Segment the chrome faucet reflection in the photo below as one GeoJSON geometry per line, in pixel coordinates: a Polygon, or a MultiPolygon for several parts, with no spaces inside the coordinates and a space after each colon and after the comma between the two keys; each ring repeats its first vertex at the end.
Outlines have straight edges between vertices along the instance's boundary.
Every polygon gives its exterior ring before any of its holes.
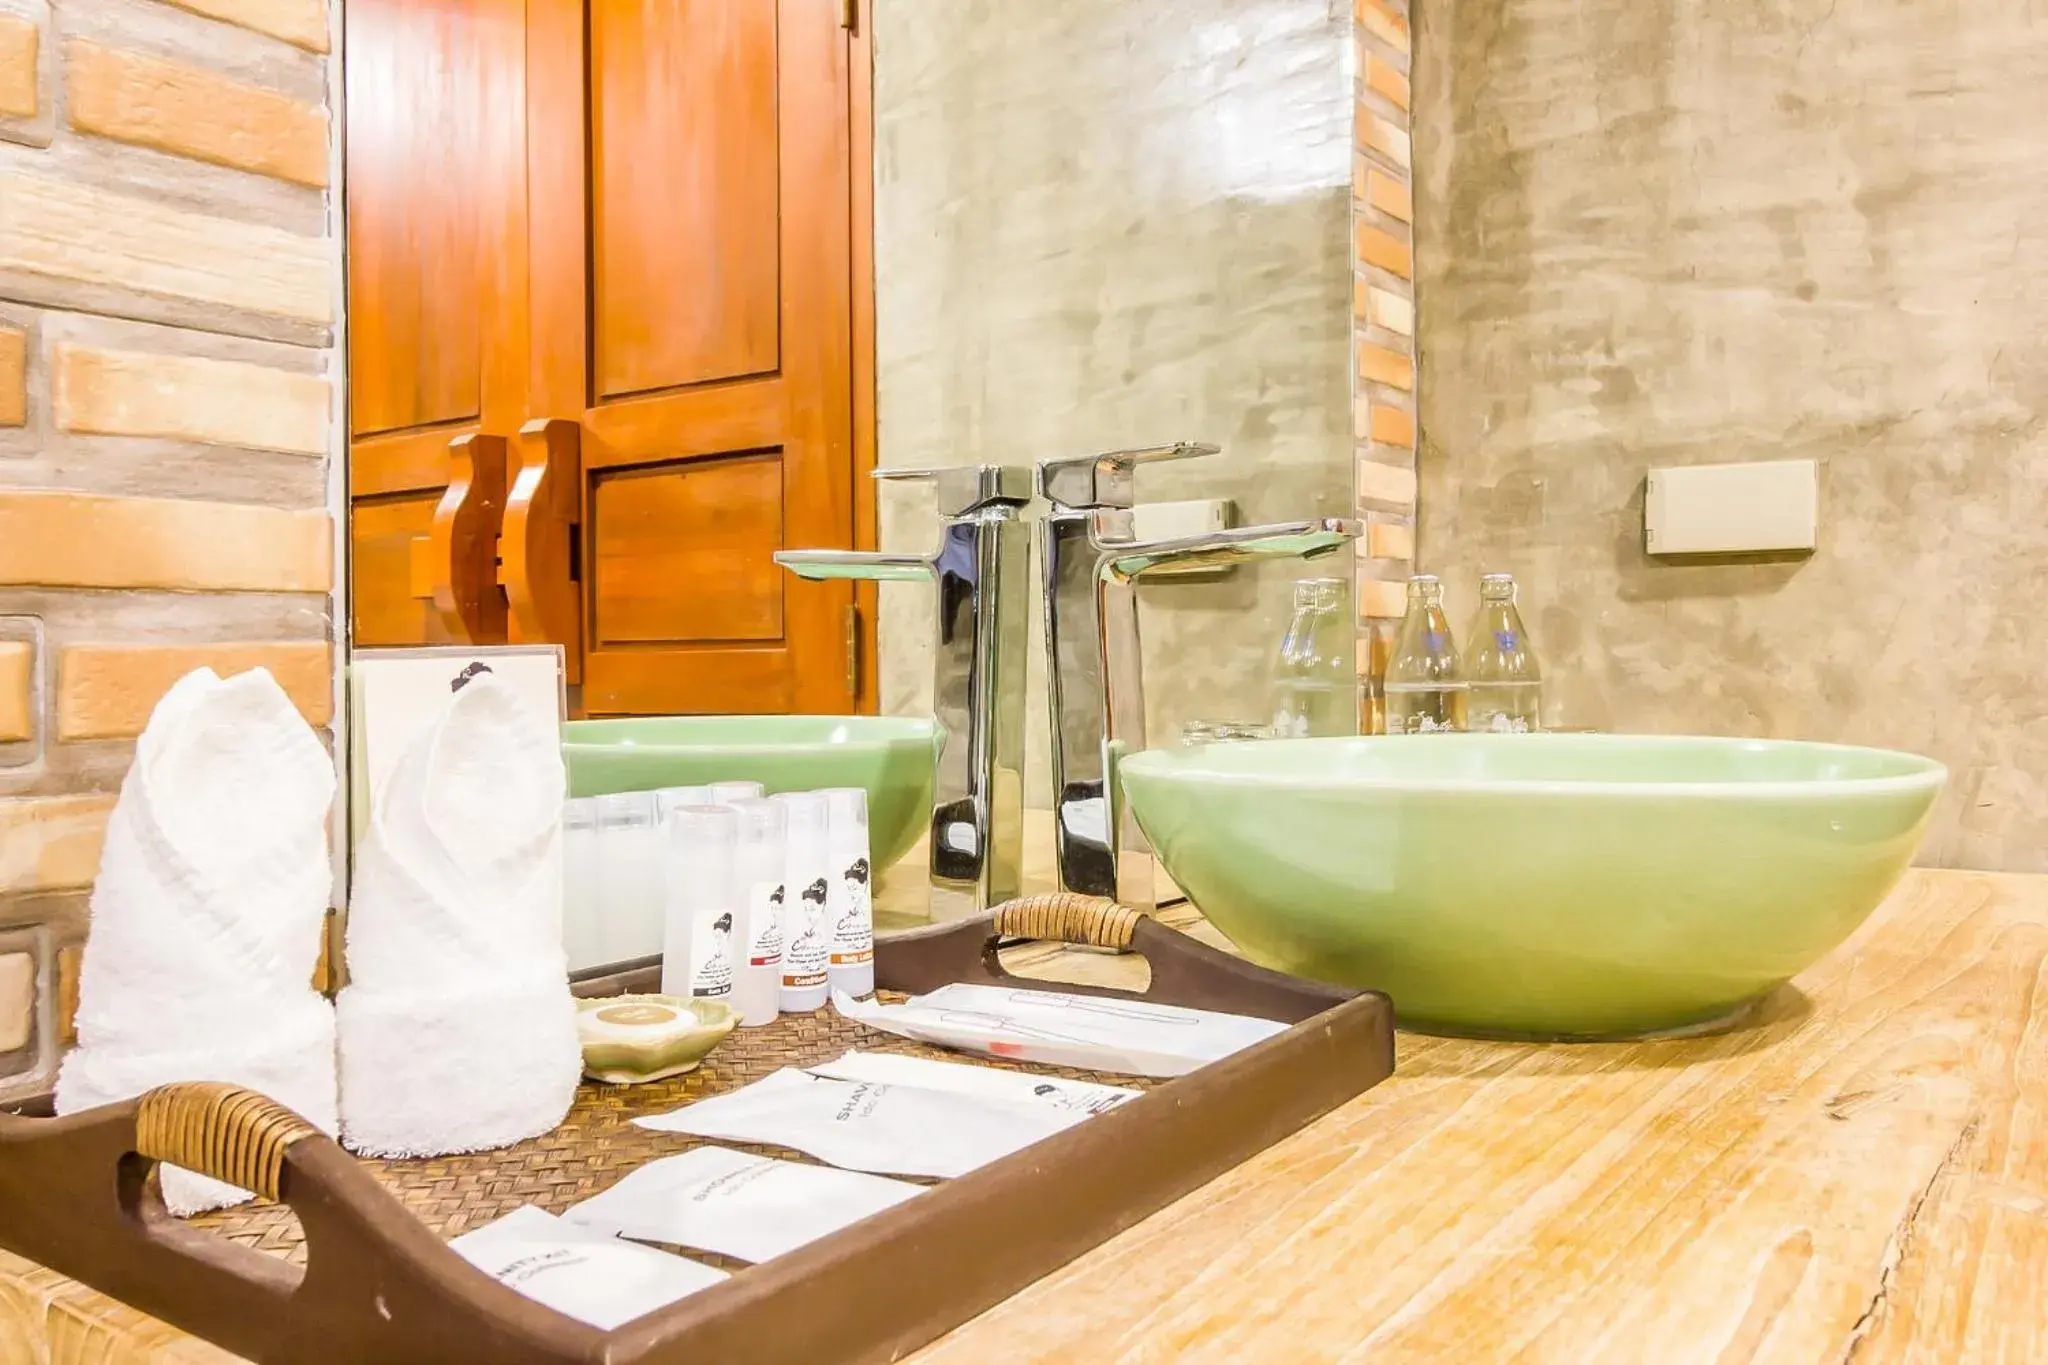
{"type": "Polygon", "coordinates": [[[1052,505],[1039,527],[1049,698],[1058,872],[1062,888],[1149,909],[1153,902],[1153,868],[1148,845],[1125,806],[1115,771],[1121,754],[1145,748],[1142,656],[1134,583],[1152,571],[1169,568],[1218,567],[1267,558],[1314,558],[1336,551],[1363,531],[1359,521],[1322,519],[1225,530],[1182,538],[1139,542],[1133,530],[1134,482],[1138,465],[1217,454],[1215,444],[1179,443],[1039,462],[1036,488],[1052,505]]]}
{"type": "Polygon", "coordinates": [[[1028,532],[1017,513],[1031,498],[1030,471],[1012,466],[983,465],[931,470],[877,470],[876,478],[930,481],[935,487],[942,526],[939,547],[929,555],[831,550],[778,551],[776,561],[805,579],[933,580],[937,589],[933,703],[941,732],[931,821],[930,858],[934,918],[954,918],[995,905],[1021,891],[1024,721],[1027,641],[1028,532]]]}

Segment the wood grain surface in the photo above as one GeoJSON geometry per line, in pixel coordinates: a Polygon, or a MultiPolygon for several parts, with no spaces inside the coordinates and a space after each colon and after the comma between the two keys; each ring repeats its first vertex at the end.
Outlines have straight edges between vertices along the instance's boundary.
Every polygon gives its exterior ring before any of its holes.
{"type": "MultiPolygon", "coordinates": [[[[920,1353],[919,1362],[1380,1361],[2039,1361],[2048,1353],[2048,990],[2048,879],[1917,870],[1852,942],[1774,997],[1744,1029],[1709,1038],[1617,1045],[1509,1044],[1403,1036],[1396,1077],[920,1353]]],[[[196,1360],[189,1342],[87,1290],[0,1253],[0,1306],[62,1326],[50,1363],[196,1360]],[[62,1339],[92,1342],[92,1356],[65,1354],[62,1339]]],[[[1109,984],[1144,970],[1129,957],[1038,947],[1011,954],[1010,966],[1109,984]]],[[[1184,907],[1165,916],[1212,936],[1184,907]]],[[[915,886],[892,877],[892,899],[911,898],[915,886]]]]}
{"type": "Polygon", "coordinates": [[[922,1352],[922,1362],[1019,1361],[2038,1361],[2048,1353],[2048,1061],[2048,879],[1916,870],[1856,939],[1773,998],[1748,1027],[1717,1037],[1638,1044],[1551,1046],[1404,1037],[1395,1078],[922,1352]]]}

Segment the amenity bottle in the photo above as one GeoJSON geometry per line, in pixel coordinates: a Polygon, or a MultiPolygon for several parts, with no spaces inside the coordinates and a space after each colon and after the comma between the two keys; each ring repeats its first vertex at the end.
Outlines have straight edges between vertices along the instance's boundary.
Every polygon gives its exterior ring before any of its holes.
{"type": "Polygon", "coordinates": [[[1410,734],[1464,731],[1469,689],[1444,610],[1442,584],[1435,575],[1417,575],[1409,581],[1407,610],[1397,636],[1384,686],[1387,733],[1410,734]]]}
{"type": "Polygon", "coordinates": [[[1298,581],[1294,589],[1294,616],[1280,649],[1275,674],[1273,728],[1274,738],[1290,738],[1357,735],[1359,723],[1359,687],[1356,666],[1355,629],[1348,610],[1344,579],[1318,578],[1298,581]]]}
{"type": "Polygon", "coordinates": [[[1513,577],[1506,574],[1488,574],[1481,579],[1481,604],[1466,642],[1465,673],[1469,686],[1467,725],[1473,732],[1528,733],[1541,729],[1541,672],[1516,605],[1517,588],[1513,577]]]}

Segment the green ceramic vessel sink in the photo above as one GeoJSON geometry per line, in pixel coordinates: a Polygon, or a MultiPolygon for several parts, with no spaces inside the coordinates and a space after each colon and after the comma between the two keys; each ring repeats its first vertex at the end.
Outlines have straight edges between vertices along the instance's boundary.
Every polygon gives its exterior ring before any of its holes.
{"type": "Polygon", "coordinates": [[[916,843],[928,824],[939,731],[930,719],[886,716],[684,716],[571,721],[563,727],[563,751],[573,797],[743,780],[760,781],[767,792],[862,786],[868,793],[870,835],[877,871],[894,863],[916,843]]]}
{"type": "Polygon", "coordinates": [[[1821,744],[1716,738],[1476,734],[1275,741],[1140,752],[1121,763],[1124,791],[1166,870],[1204,915],[1254,960],[1295,974],[1387,991],[1404,1025],[1427,1031],[1525,1037],[1611,1037],[1710,1027],[1731,1019],[1844,940],[1882,900],[1909,864],[1946,775],[1940,763],[1905,753],[1821,744]]]}

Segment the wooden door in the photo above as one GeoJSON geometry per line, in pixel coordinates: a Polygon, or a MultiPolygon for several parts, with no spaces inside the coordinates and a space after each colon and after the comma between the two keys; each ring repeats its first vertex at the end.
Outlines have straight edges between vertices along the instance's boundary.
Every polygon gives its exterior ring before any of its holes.
{"type": "Polygon", "coordinates": [[[799,582],[771,563],[776,548],[854,544],[849,40],[838,0],[533,0],[529,12],[529,177],[533,209],[531,417],[512,454],[514,484],[503,556],[513,638],[581,641],[581,704],[588,713],[849,711],[858,702],[850,586],[799,582]]]}
{"type": "Polygon", "coordinates": [[[347,204],[351,440],[349,461],[352,635],[359,646],[503,641],[506,609],[495,571],[499,513],[505,496],[507,443],[524,419],[529,352],[526,321],[525,4],[520,0],[350,0],[345,11],[347,94],[347,204]]]}

